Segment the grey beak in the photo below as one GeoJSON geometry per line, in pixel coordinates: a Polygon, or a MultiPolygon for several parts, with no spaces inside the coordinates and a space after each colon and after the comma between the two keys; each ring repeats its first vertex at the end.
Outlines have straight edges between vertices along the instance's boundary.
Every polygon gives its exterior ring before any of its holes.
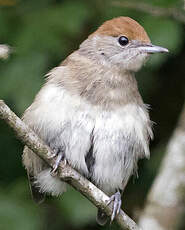
{"type": "Polygon", "coordinates": [[[137,47],[138,50],[145,53],[151,53],[149,54],[158,53],[164,53],[169,52],[168,49],[158,46],[157,46],[150,44],[144,44],[142,45],[137,47]]]}

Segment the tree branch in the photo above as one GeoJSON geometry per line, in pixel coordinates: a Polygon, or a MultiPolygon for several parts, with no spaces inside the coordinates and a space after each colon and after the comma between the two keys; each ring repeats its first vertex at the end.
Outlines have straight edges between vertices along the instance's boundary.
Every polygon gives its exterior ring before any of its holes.
{"type": "Polygon", "coordinates": [[[152,16],[165,17],[169,17],[174,19],[183,23],[185,23],[185,16],[184,12],[179,9],[173,8],[164,8],[156,6],[152,6],[149,4],[143,2],[127,1],[112,1],[112,5],[119,7],[127,8],[143,12],[149,14],[154,15],[152,16]]]}
{"type": "Polygon", "coordinates": [[[4,44],[0,44],[0,59],[7,59],[9,55],[11,50],[9,46],[4,44]]]}
{"type": "Polygon", "coordinates": [[[169,142],[165,156],[163,160],[158,174],[149,193],[146,205],[144,210],[140,218],[140,224],[144,230],[154,230],[158,229],[163,230],[176,229],[181,219],[184,212],[184,201],[185,179],[185,168],[184,164],[185,160],[185,104],[178,124],[169,142]]]}
{"type": "MultiPolygon", "coordinates": [[[[47,163],[51,168],[54,164],[54,159],[51,158],[51,151],[49,147],[14,113],[10,109],[1,99],[0,102],[0,119],[3,119],[15,132],[18,138],[22,143],[26,145],[47,163]]],[[[112,205],[107,206],[106,201],[110,198],[106,195],[93,184],[75,170],[68,165],[61,163],[59,167],[57,176],[62,180],[65,181],[81,193],[88,199],[97,207],[103,209],[105,213],[109,216],[111,216],[112,210],[112,205]]],[[[119,225],[121,229],[136,230],[141,230],[132,219],[128,216],[121,210],[118,216],[116,216],[116,220],[119,225]]]]}

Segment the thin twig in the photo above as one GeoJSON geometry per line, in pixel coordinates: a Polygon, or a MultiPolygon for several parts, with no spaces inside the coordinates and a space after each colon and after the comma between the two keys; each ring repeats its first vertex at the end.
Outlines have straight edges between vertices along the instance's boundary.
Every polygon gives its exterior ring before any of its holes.
{"type": "Polygon", "coordinates": [[[173,8],[164,8],[156,6],[152,6],[146,3],[131,1],[113,1],[111,2],[113,6],[127,8],[143,12],[149,14],[154,15],[152,16],[165,17],[169,17],[174,19],[183,23],[185,23],[185,13],[179,9],[173,8]]]}
{"type": "Polygon", "coordinates": [[[9,56],[11,50],[9,46],[4,44],[0,44],[0,59],[7,59],[9,56]]]}
{"type": "MultiPolygon", "coordinates": [[[[50,148],[45,144],[43,142],[22,120],[13,113],[7,105],[0,99],[0,119],[3,119],[16,133],[18,138],[22,143],[26,145],[47,163],[51,168],[54,164],[54,159],[50,158],[51,154],[50,148]]],[[[107,200],[110,198],[106,195],[93,184],[68,165],[61,163],[59,167],[57,176],[62,180],[68,183],[81,193],[88,199],[97,207],[103,209],[105,213],[109,216],[111,216],[112,210],[112,205],[107,206],[107,200]]],[[[121,210],[119,214],[116,218],[117,222],[122,229],[135,230],[141,230],[132,219],[121,210]]]]}

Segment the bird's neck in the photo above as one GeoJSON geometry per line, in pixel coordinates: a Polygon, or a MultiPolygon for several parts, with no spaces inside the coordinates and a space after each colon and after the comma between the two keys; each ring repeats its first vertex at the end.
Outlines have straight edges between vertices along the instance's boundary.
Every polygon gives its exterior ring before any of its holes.
{"type": "Polygon", "coordinates": [[[64,74],[60,80],[61,85],[67,90],[71,93],[79,96],[85,99],[91,104],[101,106],[107,109],[110,109],[121,106],[131,103],[139,104],[143,104],[141,97],[139,93],[136,80],[134,75],[135,74],[127,71],[122,71],[115,67],[108,67],[103,65],[99,65],[87,59],[76,54],[69,58],[64,64],[69,70],[68,74],[64,74]]]}

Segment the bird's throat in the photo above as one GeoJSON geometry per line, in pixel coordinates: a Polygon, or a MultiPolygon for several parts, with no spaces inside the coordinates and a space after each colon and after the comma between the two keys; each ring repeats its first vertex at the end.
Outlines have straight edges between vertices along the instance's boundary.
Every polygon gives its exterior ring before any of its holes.
{"type": "MultiPolygon", "coordinates": [[[[133,72],[125,72],[121,70],[116,66],[110,67],[99,65],[91,61],[86,59],[80,55],[75,55],[74,52],[65,64],[66,71],[63,71],[61,77],[59,73],[59,77],[60,85],[67,90],[70,94],[79,96],[93,105],[101,106],[107,109],[109,109],[121,106],[132,103],[141,104],[142,100],[138,90],[137,83],[133,72]]],[[[52,78],[56,80],[56,77],[52,78]]]]}

